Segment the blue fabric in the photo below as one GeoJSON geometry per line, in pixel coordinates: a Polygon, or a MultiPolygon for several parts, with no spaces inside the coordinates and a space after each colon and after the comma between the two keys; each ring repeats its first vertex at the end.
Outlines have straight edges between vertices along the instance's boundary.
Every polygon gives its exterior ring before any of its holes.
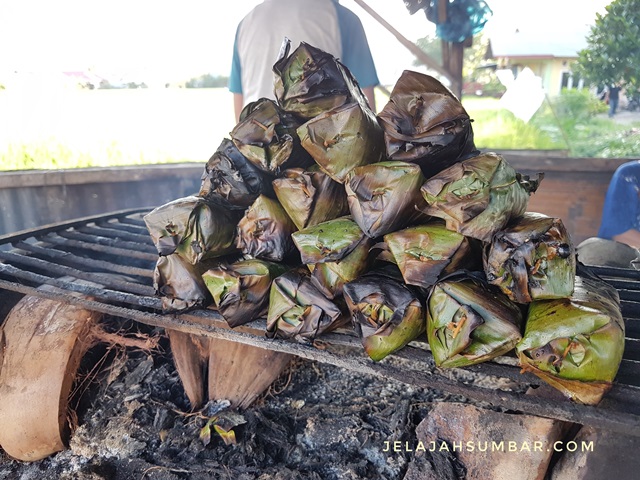
{"type": "Polygon", "coordinates": [[[228,87],[231,92],[241,94],[242,92],[242,69],[237,47],[237,43],[238,37],[239,26],[238,26],[235,37],[233,49],[232,63],[230,75],[228,83],[228,87]]]}
{"type": "Polygon", "coordinates": [[[640,187],[640,161],[631,161],[620,166],[615,172],[610,182],[605,199],[598,237],[608,239],[632,229],[640,230],[640,199],[639,195],[640,187]]]}
{"type": "Polygon", "coordinates": [[[339,59],[349,70],[354,76],[361,88],[374,87],[380,84],[377,74],[372,56],[363,27],[357,15],[334,0],[334,4],[336,9],[341,37],[342,55],[343,58],[339,59]]]}

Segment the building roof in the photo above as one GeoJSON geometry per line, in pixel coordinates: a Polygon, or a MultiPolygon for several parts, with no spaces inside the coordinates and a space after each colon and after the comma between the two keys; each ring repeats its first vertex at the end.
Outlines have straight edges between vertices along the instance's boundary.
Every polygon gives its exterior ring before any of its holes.
{"type": "Polygon", "coordinates": [[[578,52],[587,46],[586,38],[581,33],[569,34],[565,31],[552,34],[546,33],[542,35],[538,32],[528,31],[521,31],[517,29],[511,32],[501,32],[490,37],[491,58],[511,58],[515,57],[526,58],[536,57],[541,58],[578,58],[578,52]]]}

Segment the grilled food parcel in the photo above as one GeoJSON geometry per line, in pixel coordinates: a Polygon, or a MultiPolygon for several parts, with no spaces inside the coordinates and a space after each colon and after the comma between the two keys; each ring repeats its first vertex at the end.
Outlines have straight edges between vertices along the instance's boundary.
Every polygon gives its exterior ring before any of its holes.
{"type": "Polygon", "coordinates": [[[624,346],[624,326],[617,297],[604,285],[576,277],[575,249],[561,219],[526,212],[530,195],[536,191],[543,174],[533,180],[515,171],[501,155],[475,149],[471,120],[458,100],[436,79],[416,72],[404,71],[379,117],[371,111],[350,72],[334,57],[302,42],[294,52],[288,42],[274,67],[275,101],[262,99],[246,107],[238,124],[206,164],[198,195],[169,202],[144,217],[160,256],[156,270],[156,289],[167,312],[206,307],[216,308],[232,327],[266,315],[266,335],[308,343],[332,329],[349,328],[358,336],[368,356],[377,362],[417,339],[427,340],[439,368],[464,367],[516,352],[522,366],[577,401],[592,403],[612,384],[624,346]]]}

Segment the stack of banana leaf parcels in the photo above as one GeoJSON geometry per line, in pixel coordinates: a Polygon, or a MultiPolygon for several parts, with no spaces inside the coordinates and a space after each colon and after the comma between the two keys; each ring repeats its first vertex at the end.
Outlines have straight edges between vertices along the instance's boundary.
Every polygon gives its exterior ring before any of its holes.
{"type": "Polygon", "coordinates": [[[216,308],[232,328],[266,316],[266,336],[312,343],[326,332],[352,327],[371,360],[378,361],[425,335],[438,368],[469,366],[514,352],[522,366],[578,403],[597,404],[612,385],[623,355],[625,333],[617,291],[587,270],[578,274],[575,249],[562,220],[526,211],[529,198],[543,178],[531,179],[515,171],[501,155],[476,150],[470,118],[458,99],[434,77],[411,71],[403,71],[382,111],[375,116],[349,70],[330,54],[302,42],[294,51],[287,42],[273,67],[275,100],[263,98],[244,107],[239,122],[206,163],[199,194],[163,204],[144,217],[159,254],[154,276],[155,286],[167,313],[196,308],[216,308]]]}

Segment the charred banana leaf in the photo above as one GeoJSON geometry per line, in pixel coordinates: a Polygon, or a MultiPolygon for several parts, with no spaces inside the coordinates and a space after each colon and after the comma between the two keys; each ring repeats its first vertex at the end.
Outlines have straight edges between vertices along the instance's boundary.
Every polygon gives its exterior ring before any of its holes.
{"type": "Polygon", "coordinates": [[[625,326],[620,310],[619,296],[615,289],[600,279],[583,276],[579,274],[576,278],[574,294],[568,299],[541,300],[532,302],[529,307],[525,333],[516,350],[523,370],[531,372],[576,402],[593,405],[598,404],[605,393],[610,390],[622,359],[625,342],[625,326]]]}
{"type": "Polygon", "coordinates": [[[180,311],[195,308],[205,307],[211,303],[212,298],[201,276],[203,270],[214,264],[210,261],[193,265],[177,255],[159,256],[154,270],[153,279],[156,294],[161,297],[163,312],[180,311]]]}
{"type": "Polygon", "coordinates": [[[425,318],[422,303],[415,292],[411,290],[399,280],[385,274],[370,272],[351,282],[346,283],[343,288],[343,294],[350,312],[353,324],[366,352],[372,360],[378,361],[390,354],[401,349],[425,331],[425,318]]]}
{"type": "Polygon", "coordinates": [[[443,222],[437,221],[432,222],[390,233],[384,236],[384,242],[391,253],[403,276],[405,283],[421,287],[428,288],[435,284],[440,276],[462,269],[473,270],[480,266],[481,247],[477,241],[450,230],[446,229],[443,222]]]}
{"type": "Polygon", "coordinates": [[[345,257],[359,245],[365,241],[366,237],[356,222],[349,217],[342,217],[305,228],[293,233],[292,238],[296,246],[300,252],[302,263],[311,264],[339,261],[345,257]]]}
{"type": "Polygon", "coordinates": [[[163,256],[175,253],[190,263],[195,264],[205,259],[224,255],[235,250],[235,233],[239,214],[216,202],[209,201],[200,197],[190,196],[177,199],[159,207],[144,216],[145,223],[159,254],[163,256]]]}
{"type": "Polygon", "coordinates": [[[425,180],[419,166],[403,162],[380,162],[374,164],[357,167],[349,173],[345,186],[350,211],[353,218],[367,236],[374,238],[404,227],[417,217],[418,212],[415,208],[424,204],[420,194],[420,189],[425,180]]]}
{"type": "Polygon", "coordinates": [[[292,112],[302,118],[309,119],[347,103],[357,102],[366,106],[366,101],[357,83],[349,71],[337,60],[330,54],[303,42],[291,53],[291,43],[287,38],[281,49],[281,54],[273,67],[274,75],[274,89],[276,98],[281,108],[288,112],[292,112]]]}
{"type": "Polygon", "coordinates": [[[323,295],[311,282],[309,272],[301,269],[289,271],[275,279],[271,286],[267,319],[267,336],[271,338],[276,337],[295,340],[304,343],[309,343],[321,334],[343,326],[348,323],[348,319],[336,304],[323,295]]]}
{"type": "Polygon", "coordinates": [[[358,103],[349,103],[328,112],[318,115],[299,127],[297,131],[303,148],[309,153],[324,172],[337,182],[344,183],[348,173],[355,167],[380,161],[384,159],[384,143],[383,132],[371,110],[358,103]]]}
{"type": "Polygon", "coordinates": [[[201,185],[199,196],[207,198],[215,197],[226,203],[231,208],[245,208],[251,205],[260,194],[273,195],[272,184],[271,186],[272,177],[259,169],[244,157],[230,139],[224,139],[216,151],[208,161],[201,178],[201,185]]]}
{"type": "Polygon", "coordinates": [[[278,202],[261,194],[252,205],[246,210],[245,214],[239,222],[237,228],[237,246],[244,254],[254,258],[259,258],[278,262],[282,261],[295,251],[295,246],[291,238],[291,234],[296,231],[296,227],[278,202]]]}
{"type": "Polygon", "coordinates": [[[230,133],[233,142],[241,153],[259,169],[276,175],[283,168],[304,167],[313,164],[313,160],[301,146],[296,131],[299,124],[292,115],[285,112],[272,100],[266,98],[262,98],[245,106],[241,113],[239,122],[230,133]]]}
{"type": "Polygon", "coordinates": [[[500,155],[491,152],[483,154],[457,163],[426,181],[420,190],[428,206],[423,213],[445,219],[447,228],[488,243],[494,233],[504,228],[511,219],[518,218],[524,214],[531,194],[536,191],[543,175],[536,180],[532,180],[516,172],[500,155]]]}
{"type": "Polygon", "coordinates": [[[469,116],[458,99],[443,85],[436,79],[431,76],[408,70],[403,72],[393,89],[389,101],[378,115],[379,120],[384,132],[387,157],[393,160],[407,161],[420,165],[427,179],[476,151],[473,139],[473,132],[469,116]]]}
{"type": "Polygon", "coordinates": [[[538,213],[525,213],[525,215],[494,235],[491,243],[484,256],[484,269],[490,283],[499,287],[510,299],[519,303],[528,303],[534,300],[569,297],[573,293],[576,264],[575,248],[563,223],[559,218],[552,218],[538,213]]]}
{"type": "Polygon", "coordinates": [[[503,355],[512,350],[521,338],[522,314],[519,307],[498,290],[494,290],[480,278],[465,273],[453,274],[437,283],[433,288],[427,301],[427,336],[436,365],[440,367],[462,367],[487,361],[498,356],[503,355]]]}
{"type": "Polygon", "coordinates": [[[273,279],[284,273],[288,269],[284,265],[256,259],[248,259],[229,264],[223,264],[208,270],[202,274],[202,278],[213,299],[218,310],[232,328],[249,322],[266,314],[269,300],[269,292],[273,279]]]}
{"type": "Polygon", "coordinates": [[[349,213],[345,190],[342,185],[334,181],[316,166],[306,170],[297,168],[285,170],[280,178],[273,180],[273,187],[277,198],[284,209],[299,229],[312,226],[344,215],[349,213]]]}

